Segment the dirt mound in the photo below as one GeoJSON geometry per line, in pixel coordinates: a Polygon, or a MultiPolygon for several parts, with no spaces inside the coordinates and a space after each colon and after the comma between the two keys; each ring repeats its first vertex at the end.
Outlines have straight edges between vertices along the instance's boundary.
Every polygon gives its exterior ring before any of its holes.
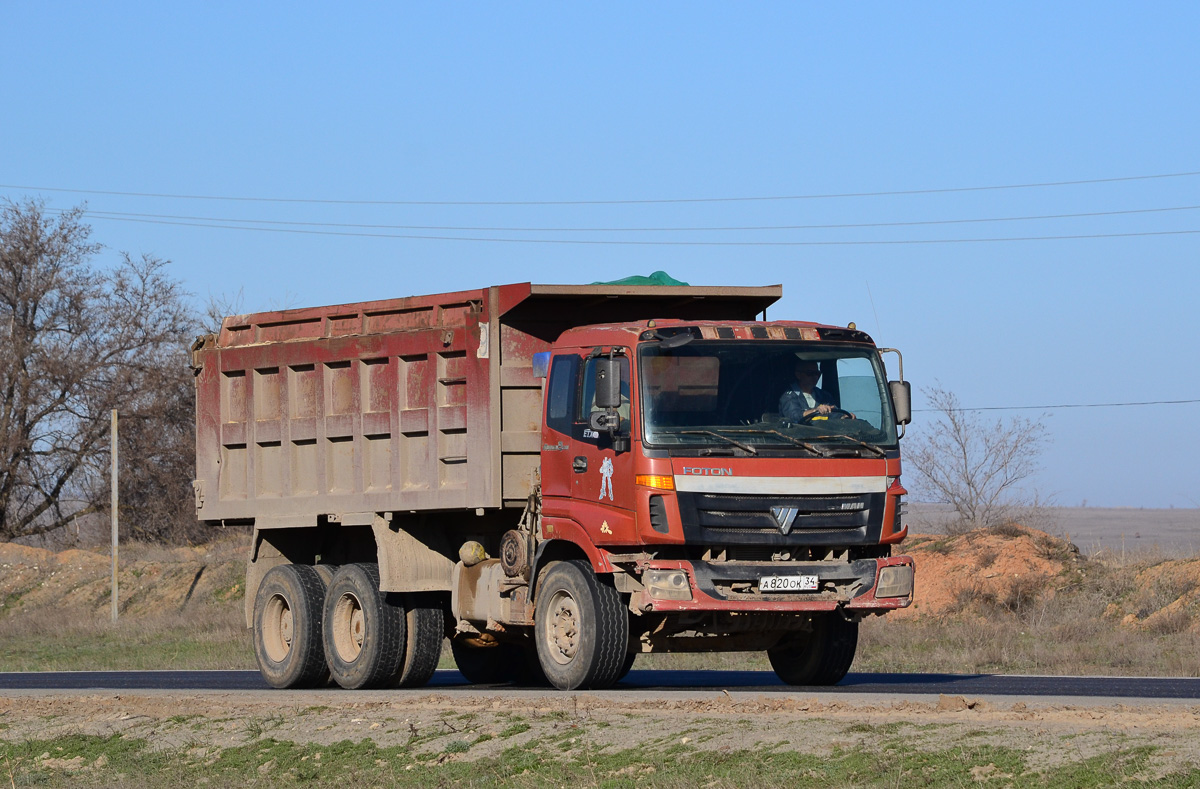
{"type": "MultiPolygon", "coordinates": [[[[228,600],[242,595],[246,553],[244,536],[238,535],[201,546],[170,548],[140,545],[122,546],[119,553],[118,596],[121,614],[144,615],[179,610],[192,601],[228,600]]],[[[73,549],[57,552],[11,543],[0,543],[0,617],[41,608],[65,608],[107,610],[111,604],[111,559],[108,551],[73,549]]]]}
{"type": "Polygon", "coordinates": [[[1117,618],[1122,625],[1145,630],[1157,634],[1200,630],[1200,559],[1163,561],[1137,570],[1130,584],[1130,590],[1109,604],[1104,613],[1106,617],[1117,618]]]}
{"type": "Polygon", "coordinates": [[[1069,543],[1038,530],[1016,525],[996,530],[982,530],[952,537],[913,535],[901,547],[915,560],[916,578],[913,606],[890,615],[899,619],[957,613],[982,615],[997,605],[1013,611],[1033,601],[1051,599],[1079,562],[1077,551],[1069,543]]]}
{"type": "Polygon", "coordinates": [[[0,567],[7,567],[13,564],[41,564],[58,563],[57,554],[44,549],[12,543],[0,543],[0,567]]]}

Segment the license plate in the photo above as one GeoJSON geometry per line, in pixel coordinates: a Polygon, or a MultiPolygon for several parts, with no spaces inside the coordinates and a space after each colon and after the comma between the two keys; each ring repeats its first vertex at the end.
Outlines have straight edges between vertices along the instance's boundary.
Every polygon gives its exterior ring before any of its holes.
{"type": "Polygon", "coordinates": [[[819,587],[818,577],[814,575],[794,575],[790,576],[764,576],[759,578],[759,593],[799,591],[816,591],[819,587]]]}

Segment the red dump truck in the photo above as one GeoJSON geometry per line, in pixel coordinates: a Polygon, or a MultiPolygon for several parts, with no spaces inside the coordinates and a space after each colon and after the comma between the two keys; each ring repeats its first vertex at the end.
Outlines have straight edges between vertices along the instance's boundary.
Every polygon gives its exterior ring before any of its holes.
{"type": "Polygon", "coordinates": [[[778,676],[792,684],[835,684],[855,658],[859,620],[912,603],[913,560],[892,550],[906,537],[898,439],[910,417],[908,383],[886,379],[882,350],[857,328],[764,319],[782,287],[566,286],[523,283],[427,296],[236,316],[193,346],[197,411],[196,511],[201,522],[253,527],[246,585],[246,617],[263,677],[275,688],[307,687],[333,680],[344,688],[418,686],[431,679],[447,636],[460,672],[471,682],[546,683],[563,689],[611,687],[643,652],[765,650],[778,676]]]}

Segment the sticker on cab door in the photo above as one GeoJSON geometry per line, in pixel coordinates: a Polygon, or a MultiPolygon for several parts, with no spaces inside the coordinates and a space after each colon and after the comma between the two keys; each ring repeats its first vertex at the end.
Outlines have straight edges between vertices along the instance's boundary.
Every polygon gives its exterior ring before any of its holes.
{"type": "Polygon", "coordinates": [[[614,467],[611,458],[605,457],[602,464],[598,470],[602,478],[601,481],[600,494],[597,500],[602,500],[605,496],[605,490],[607,489],[609,501],[614,501],[612,483],[612,476],[614,471],[614,467]]]}

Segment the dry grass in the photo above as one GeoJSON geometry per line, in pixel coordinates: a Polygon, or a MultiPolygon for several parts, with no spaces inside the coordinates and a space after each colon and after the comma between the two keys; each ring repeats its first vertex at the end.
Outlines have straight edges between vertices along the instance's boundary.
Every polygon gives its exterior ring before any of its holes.
{"type": "Polygon", "coordinates": [[[1194,574],[1164,574],[1158,582],[1145,581],[1163,562],[1145,555],[1125,559],[1109,554],[1080,561],[1076,573],[1047,580],[1031,576],[1014,577],[998,595],[971,583],[961,586],[949,615],[902,620],[868,619],[861,628],[859,655],[853,671],[1062,674],[1168,676],[1200,676],[1200,634],[1196,629],[1200,611],[1194,574]]]}
{"type": "Polygon", "coordinates": [[[151,543],[126,542],[120,546],[120,619],[111,622],[107,552],[89,559],[86,551],[52,555],[41,553],[22,558],[18,551],[8,551],[10,582],[0,596],[0,671],[180,668],[184,669],[252,668],[254,664],[248,632],[245,627],[242,594],[246,540],[232,533],[205,545],[171,548],[151,543]]]}
{"type": "Polygon", "coordinates": [[[1011,521],[1004,521],[984,530],[999,536],[1011,538],[1018,538],[1026,535],[1026,530],[1019,524],[1011,521]]]}
{"type": "Polygon", "coordinates": [[[150,616],[124,617],[114,624],[107,615],[88,610],[56,610],[39,609],[0,619],[0,671],[18,671],[195,669],[254,668],[252,648],[242,612],[241,601],[227,603],[189,606],[186,611],[150,616]]]}

